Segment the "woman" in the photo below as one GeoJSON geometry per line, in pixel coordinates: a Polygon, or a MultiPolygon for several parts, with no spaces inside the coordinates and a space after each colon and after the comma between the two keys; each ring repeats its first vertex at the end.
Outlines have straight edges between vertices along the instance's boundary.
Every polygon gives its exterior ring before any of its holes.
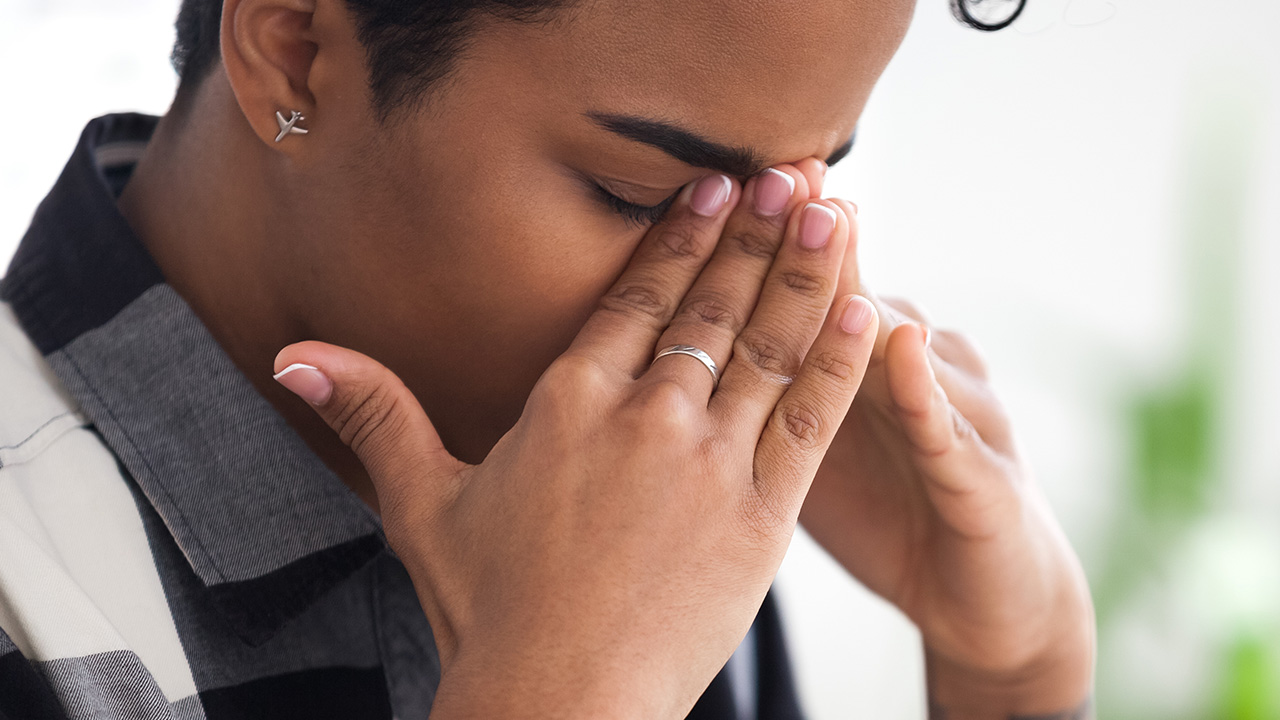
{"type": "Polygon", "coordinates": [[[797,520],[852,573],[918,623],[925,643],[931,715],[950,718],[1086,717],[1094,643],[1091,602],[1079,565],[1031,479],[977,354],[961,334],[931,330],[908,302],[880,300],[858,280],[856,205],[820,196],[824,171],[848,149],[860,111],[911,19],[910,0],[783,3],[484,0],[412,4],[359,0],[185,0],[179,19],[180,90],[163,119],[121,114],[94,120],[25,238],[3,283],[6,396],[0,478],[7,498],[0,579],[0,711],[16,717],[793,717],[799,715],[768,590],[797,520]]]}

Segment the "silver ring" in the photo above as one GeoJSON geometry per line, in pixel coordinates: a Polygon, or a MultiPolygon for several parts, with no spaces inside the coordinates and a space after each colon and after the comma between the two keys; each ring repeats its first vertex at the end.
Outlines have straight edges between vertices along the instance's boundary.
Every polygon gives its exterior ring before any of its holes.
{"type": "Polygon", "coordinates": [[[710,372],[713,378],[713,383],[718,386],[718,368],[714,360],[704,351],[694,346],[677,344],[667,347],[657,353],[651,363],[651,365],[664,356],[675,354],[681,354],[690,356],[699,360],[710,372]]]}

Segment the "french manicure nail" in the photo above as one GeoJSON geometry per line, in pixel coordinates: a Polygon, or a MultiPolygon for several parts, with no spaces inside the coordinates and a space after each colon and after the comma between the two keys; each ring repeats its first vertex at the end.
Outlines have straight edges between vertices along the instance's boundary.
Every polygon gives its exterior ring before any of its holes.
{"type": "Polygon", "coordinates": [[[919,325],[921,329],[922,335],[923,347],[926,349],[930,347],[931,337],[931,328],[921,322],[919,325]]]}
{"type": "Polygon", "coordinates": [[[301,363],[294,363],[273,376],[276,381],[300,397],[313,405],[318,406],[322,405],[328,401],[332,393],[333,387],[329,378],[313,366],[301,363]]]}
{"type": "Polygon", "coordinates": [[[823,247],[828,241],[836,225],[837,219],[835,211],[824,205],[813,203],[808,203],[803,211],[800,223],[800,244],[804,247],[810,249],[817,249],[823,247]]]}
{"type": "Polygon", "coordinates": [[[730,179],[721,173],[704,177],[697,181],[693,189],[690,199],[690,207],[695,213],[707,217],[712,217],[718,214],[724,207],[730,197],[732,186],[730,179]]]}
{"type": "Polygon", "coordinates": [[[861,296],[854,295],[846,304],[839,321],[840,326],[846,333],[853,334],[859,333],[866,329],[872,319],[874,312],[870,302],[861,296]]]}
{"type": "Polygon", "coordinates": [[[791,175],[769,167],[758,175],[754,187],[754,203],[757,214],[767,217],[776,216],[784,210],[790,199],[795,189],[795,180],[791,175]]]}

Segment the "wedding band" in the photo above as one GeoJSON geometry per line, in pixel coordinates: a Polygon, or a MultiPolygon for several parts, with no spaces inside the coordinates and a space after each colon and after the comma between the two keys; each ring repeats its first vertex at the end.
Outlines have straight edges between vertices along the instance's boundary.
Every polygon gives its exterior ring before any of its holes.
{"type": "Polygon", "coordinates": [[[718,369],[714,360],[704,351],[696,347],[688,345],[672,345],[658,352],[651,363],[651,365],[664,356],[675,354],[681,354],[690,356],[699,360],[710,372],[713,378],[713,383],[718,384],[718,369]]]}

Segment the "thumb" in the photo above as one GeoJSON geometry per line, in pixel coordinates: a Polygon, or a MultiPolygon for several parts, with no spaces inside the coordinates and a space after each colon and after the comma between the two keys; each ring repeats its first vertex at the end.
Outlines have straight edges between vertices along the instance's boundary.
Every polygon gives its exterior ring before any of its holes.
{"type": "MultiPolygon", "coordinates": [[[[403,489],[414,488],[421,492],[422,482],[412,482],[425,476],[432,478],[452,478],[468,465],[450,455],[415,396],[392,371],[376,361],[355,351],[316,341],[307,341],[287,346],[279,352],[274,362],[275,380],[309,403],[357,456],[368,472],[381,501],[397,494],[403,489]]],[[[433,482],[429,485],[443,489],[448,483],[433,482]]]]}

